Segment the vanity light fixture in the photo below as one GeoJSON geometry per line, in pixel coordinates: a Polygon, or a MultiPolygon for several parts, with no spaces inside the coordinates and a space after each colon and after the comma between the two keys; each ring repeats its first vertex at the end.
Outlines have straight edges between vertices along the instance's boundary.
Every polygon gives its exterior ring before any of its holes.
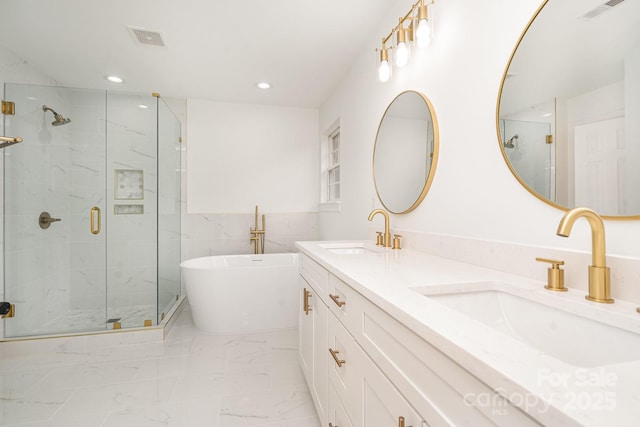
{"type": "Polygon", "coordinates": [[[381,82],[386,82],[390,79],[391,75],[391,66],[389,63],[388,50],[385,46],[384,41],[382,47],[380,51],[380,60],[378,68],[378,80],[381,82]]]}
{"type": "Polygon", "coordinates": [[[390,79],[392,70],[389,61],[389,49],[395,49],[394,56],[394,62],[396,67],[403,67],[407,65],[410,59],[410,47],[414,42],[414,38],[418,48],[423,48],[429,45],[432,39],[431,35],[432,31],[428,16],[428,5],[434,4],[434,0],[425,5],[424,0],[418,0],[404,17],[400,18],[398,24],[387,36],[382,38],[382,47],[375,50],[380,52],[378,64],[378,81],[385,82],[390,79]],[[396,45],[388,49],[386,45],[395,33],[396,37],[396,45]],[[408,27],[404,27],[407,20],[409,23],[408,27]]]}
{"type": "Polygon", "coordinates": [[[399,24],[396,30],[397,43],[396,44],[396,52],[394,56],[396,66],[403,67],[407,65],[409,61],[409,49],[407,45],[406,38],[406,30],[403,26],[402,20],[400,20],[399,24]]]}
{"type": "Polygon", "coordinates": [[[420,0],[420,5],[418,8],[418,13],[417,17],[418,25],[416,31],[417,47],[422,48],[427,47],[431,42],[431,28],[429,24],[428,17],[428,10],[426,5],[424,5],[424,0],[420,0]]]}

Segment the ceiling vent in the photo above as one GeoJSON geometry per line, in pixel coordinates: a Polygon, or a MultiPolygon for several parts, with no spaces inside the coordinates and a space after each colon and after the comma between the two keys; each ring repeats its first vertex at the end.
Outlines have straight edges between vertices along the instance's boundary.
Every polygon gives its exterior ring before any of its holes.
{"type": "Polygon", "coordinates": [[[610,0],[593,9],[585,14],[581,16],[581,19],[586,19],[588,20],[593,19],[602,14],[610,10],[614,7],[624,2],[626,0],[610,0]]]}
{"type": "Polygon", "coordinates": [[[165,45],[164,39],[162,33],[152,30],[128,26],[127,27],[138,43],[145,45],[159,46],[164,47],[165,45]]]}

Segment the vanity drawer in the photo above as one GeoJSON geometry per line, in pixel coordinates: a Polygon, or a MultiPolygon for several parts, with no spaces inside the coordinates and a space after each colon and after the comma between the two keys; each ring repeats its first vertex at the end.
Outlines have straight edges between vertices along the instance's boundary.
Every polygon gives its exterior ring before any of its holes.
{"type": "Polygon", "coordinates": [[[362,376],[361,369],[364,354],[353,338],[336,318],[333,314],[329,314],[328,318],[328,348],[325,354],[328,359],[329,371],[329,382],[334,388],[352,424],[354,424],[354,418],[358,411],[361,392],[359,388],[360,380],[362,376]]]}
{"type": "Polygon", "coordinates": [[[362,328],[355,337],[366,352],[430,425],[514,426],[539,425],[535,420],[497,395],[493,390],[436,348],[425,341],[373,304],[368,304],[363,315],[362,328]],[[474,402],[483,402],[485,405],[474,405],[474,402]]]}
{"type": "Polygon", "coordinates": [[[356,331],[361,329],[361,321],[363,309],[366,300],[348,285],[330,273],[329,278],[329,289],[328,293],[329,301],[326,303],[331,311],[349,331],[356,331]]]}
{"type": "Polygon", "coordinates": [[[353,427],[351,420],[347,415],[347,413],[338,397],[336,392],[333,386],[329,384],[328,412],[329,427],[353,427]]]}
{"type": "Polygon", "coordinates": [[[305,279],[315,290],[319,295],[326,295],[329,285],[329,273],[326,269],[306,255],[300,253],[300,273],[305,279]]]}

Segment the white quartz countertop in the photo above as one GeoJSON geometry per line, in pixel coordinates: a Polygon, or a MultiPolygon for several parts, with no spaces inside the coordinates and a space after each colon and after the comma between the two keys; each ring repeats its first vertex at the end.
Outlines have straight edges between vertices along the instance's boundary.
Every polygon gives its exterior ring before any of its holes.
{"type": "MultiPolygon", "coordinates": [[[[447,286],[472,289],[487,285],[512,288],[548,299],[558,307],[572,305],[583,317],[611,321],[618,327],[640,336],[640,315],[635,311],[636,305],[621,301],[611,304],[598,304],[586,300],[582,291],[571,289],[567,292],[552,292],[544,289],[544,282],[406,249],[395,250],[360,241],[340,241],[345,244],[364,245],[363,253],[336,253],[324,247],[326,242],[297,242],[296,247],[421,337],[439,349],[486,384],[544,425],[553,426],[582,425],[605,426],[640,426],[640,357],[602,366],[571,364],[545,353],[522,341],[499,332],[422,294],[421,291],[447,286]]],[[[576,331],[576,340],[590,340],[589,330],[576,331]]],[[[592,347],[606,352],[607,343],[592,341],[592,347]]]]}

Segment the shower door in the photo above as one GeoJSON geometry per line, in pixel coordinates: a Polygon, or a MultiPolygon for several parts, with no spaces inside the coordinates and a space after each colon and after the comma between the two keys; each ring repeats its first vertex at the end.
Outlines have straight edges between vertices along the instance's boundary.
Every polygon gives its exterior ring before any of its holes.
{"type": "Polygon", "coordinates": [[[6,84],[4,99],[15,102],[15,115],[4,115],[5,134],[22,136],[23,142],[3,150],[4,170],[4,300],[16,305],[15,317],[4,320],[5,337],[27,336],[102,330],[107,327],[106,256],[106,219],[105,215],[106,175],[106,116],[104,91],[95,91],[30,85],[6,84]],[[51,110],[71,121],[58,120],[51,110]],[[53,220],[39,220],[47,212],[53,220]]]}

